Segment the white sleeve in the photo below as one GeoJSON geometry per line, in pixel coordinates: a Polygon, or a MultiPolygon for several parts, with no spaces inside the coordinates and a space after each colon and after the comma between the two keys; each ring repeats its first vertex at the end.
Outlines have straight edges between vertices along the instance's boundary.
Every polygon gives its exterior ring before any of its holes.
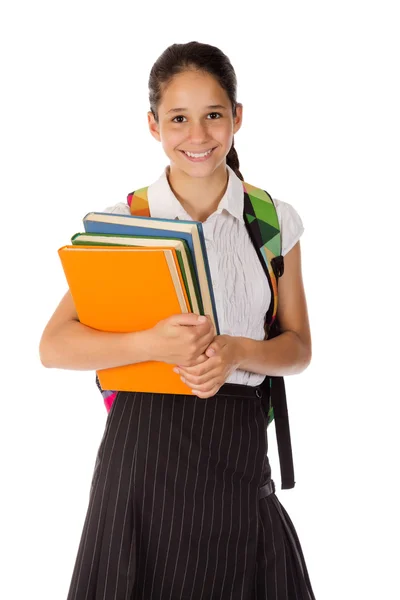
{"type": "Polygon", "coordinates": [[[278,218],[280,224],[282,247],[282,256],[285,256],[293,247],[297,243],[304,231],[304,227],[301,218],[298,213],[291,204],[274,198],[273,200],[276,207],[278,218]]]}
{"type": "Polygon", "coordinates": [[[105,208],[102,212],[111,214],[115,213],[116,214],[126,214],[130,215],[130,208],[128,204],[126,203],[121,202],[109,207],[105,208]]]}

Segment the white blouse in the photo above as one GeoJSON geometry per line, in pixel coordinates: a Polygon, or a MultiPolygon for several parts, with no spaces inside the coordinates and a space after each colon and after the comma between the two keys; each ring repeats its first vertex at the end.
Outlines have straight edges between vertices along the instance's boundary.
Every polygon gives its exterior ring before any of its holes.
{"type": "MultiPolygon", "coordinates": [[[[202,223],[210,269],[220,330],[221,334],[251,338],[257,340],[264,340],[264,319],[271,300],[271,294],[267,278],[247,231],[243,218],[243,187],[241,181],[228,165],[229,179],[227,189],[219,204],[218,209],[202,223]]],[[[169,167],[166,167],[162,175],[148,189],[148,199],[151,216],[160,218],[192,220],[175,196],[170,188],[167,176],[169,167]]],[[[283,257],[292,249],[302,235],[304,229],[299,213],[288,203],[274,199],[281,231],[283,257]]],[[[265,376],[237,369],[225,382],[254,386],[259,385],[265,376]]],[[[107,213],[130,214],[130,209],[127,203],[118,203],[102,211],[107,213]]]]}

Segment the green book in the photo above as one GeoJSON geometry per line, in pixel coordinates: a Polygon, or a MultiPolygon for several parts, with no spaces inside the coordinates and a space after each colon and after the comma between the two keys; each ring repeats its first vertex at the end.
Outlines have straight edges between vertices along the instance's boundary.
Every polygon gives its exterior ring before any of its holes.
{"type": "Polygon", "coordinates": [[[192,258],[198,282],[201,292],[201,298],[205,313],[211,317],[216,335],[220,334],[211,275],[203,229],[201,222],[172,219],[164,219],[152,217],[142,217],[125,214],[117,214],[90,212],[83,219],[83,225],[86,233],[121,235],[130,235],[146,237],[176,238],[187,242],[192,258]]]}
{"type": "Polygon", "coordinates": [[[200,289],[189,248],[185,241],[177,238],[153,237],[143,237],[120,234],[80,233],[76,233],[71,239],[72,245],[117,245],[147,247],[154,247],[169,246],[175,249],[191,310],[193,313],[204,315],[204,309],[201,297],[200,289]]]}

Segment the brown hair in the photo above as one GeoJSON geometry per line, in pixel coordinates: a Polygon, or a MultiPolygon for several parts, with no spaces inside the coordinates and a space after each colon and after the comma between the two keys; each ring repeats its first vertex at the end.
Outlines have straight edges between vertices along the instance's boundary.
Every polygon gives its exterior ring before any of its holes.
{"type": "MultiPolygon", "coordinates": [[[[185,44],[174,44],[168,47],[158,58],[151,69],[149,80],[149,95],[150,109],[158,123],[158,107],[162,97],[163,85],[167,83],[178,73],[194,69],[205,72],[214,77],[226,92],[231,102],[233,115],[236,116],[236,99],[237,81],[235,72],[229,58],[217,47],[193,41],[185,44]]],[[[243,182],[243,177],[239,170],[239,161],[233,140],[232,145],[226,157],[227,164],[243,182]]]]}

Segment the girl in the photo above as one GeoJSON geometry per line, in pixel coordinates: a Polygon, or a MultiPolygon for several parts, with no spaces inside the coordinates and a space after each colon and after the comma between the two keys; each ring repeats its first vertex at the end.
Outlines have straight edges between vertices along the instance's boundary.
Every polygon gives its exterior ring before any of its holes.
{"type": "MultiPolygon", "coordinates": [[[[267,455],[266,416],[260,385],[266,375],[284,375],[302,372],[311,360],[311,338],[301,272],[299,239],[304,230],[299,216],[290,204],[275,201],[281,228],[285,271],[279,282],[278,317],[282,334],[265,342],[264,320],[271,298],[268,282],[243,222],[243,186],[233,139],[242,124],[242,105],[236,102],[236,76],[230,61],[218,48],[196,42],[171,45],[159,58],[151,69],[149,127],[152,136],[161,143],[170,163],[148,191],[150,216],[202,221],[222,334],[214,337],[210,320],[192,315],[174,315],[146,331],[120,334],[96,331],[80,323],[69,291],[64,297],[44,330],[40,346],[41,360],[48,367],[95,370],[155,359],[177,366],[181,376],[194,392],[194,396],[119,392],[109,412],[94,471],[88,508],[67,600],[209,600],[292,599],[310,600],[314,597],[301,547],[291,520],[275,494],[267,455]]],[[[120,203],[104,211],[131,214],[128,205],[120,203]]]]}

